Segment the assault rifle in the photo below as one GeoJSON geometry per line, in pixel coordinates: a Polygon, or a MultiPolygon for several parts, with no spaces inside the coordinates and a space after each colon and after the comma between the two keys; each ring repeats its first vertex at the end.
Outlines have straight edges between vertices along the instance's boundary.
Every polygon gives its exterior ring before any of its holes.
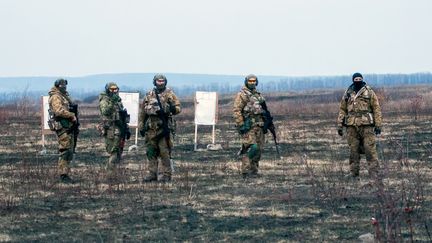
{"type": "Polygon", "coordinates": [[[161,136],[165,138],[166,144],[168,148],[169,152],[170,160],[171,158],[171,148],[169,140],[170,138],[170,130],[168,124],[167,115],[164,110],[161,103],[157,90],[155,88],[155,94],[160,110],[157,112],[159,117],[162,121],[162,125],[163,131],[161,135],[161,136]]]}
{"type": "Polygon", "coordinates": [[[273,121],[273,117],[272,117],[270,112],[267,107],[265,100],[264,102],[260,104],[264,111],[263,118],[264,122],[263,131],[265,135],[268,131],[270,131],[273,137],[273,139],[275,143],[276,151],[280,159],[281,158],[282,158],[279,151],[279,145],[277,141],[277,137],[274,124],[273,121]]]}
{"type": "Polygon", "coordinates": [[[120,110],[119,113],[121,125],[122,138],[129,140],[131,136],[131,133],[128,124],[130,121],[130,114],[128,114],[127,109],[122,109],[124,110],[120,110]]]}
{"type": "Polygon", "coordinates": [[[75,153],[76,148],[77,144],[77,139],[80,131],[79,128],[80,125],[79,120],[78,108],[78,104],[75,104],[73,103],[69,105],[69,111],[75,114],[76,120],[75,124],[74,122],[70,130],[72,134],[73,132],[74,145],[73,152],[75,153]]]}

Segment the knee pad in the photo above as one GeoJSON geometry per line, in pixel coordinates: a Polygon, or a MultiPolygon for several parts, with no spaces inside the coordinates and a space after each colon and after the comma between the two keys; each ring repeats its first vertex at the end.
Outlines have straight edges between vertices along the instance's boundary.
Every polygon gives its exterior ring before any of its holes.
{"type": "Polygon", "coordinates": [[[251,159],[258,155],[259,153],[259,148],[258,144],[253,144],[249,147],[248,156],[251,159]]]}
{"type": "Polygon", "coordinates": [[[152,159],[156,158],[158,153],[157,148],[151,147],[153,146],[148,146],[147,149],[147,153],[146,151],[147,157],[148,159],[152,159]]]}

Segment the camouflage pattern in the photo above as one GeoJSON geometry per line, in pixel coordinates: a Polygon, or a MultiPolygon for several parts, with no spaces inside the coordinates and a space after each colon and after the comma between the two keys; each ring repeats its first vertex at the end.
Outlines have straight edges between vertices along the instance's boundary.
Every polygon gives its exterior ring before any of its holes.
{"type": "Polygon", "coordinates": [[[366,85],[362,87],[356,95],[352,84],[347,90],[343,96],[340,105],[338,118],[337,122],[339,127],[341,127],[345,125],[350,126],[366,126],[368,125],[377,127],[381,127],[382,123],[382,118],[381,109],[376,95],[370,86],[366,85]]]}
{"type": "Polygon", "coordinates": [[[124,147],[125,142],[124,135],[124,128],[122,123],[120,119],[120,111],[124,109],[121,99],[118,95],[108,95],[107,92],[104,92],[99,95],[99,107],[101,118],[101,126],[103,130],[102,133],[105,139],[106,150],[109,155],[108,161],[106,165],[107,172],[113,172],[116,168],[116,167],[120,162],[124,147]]]}
{"type": "Polygon", "coordinates": [[[350,149],[350,158],[349,160],[351,172],[353,176],[358,176],[360,169],[360,155],[363,151],[365,153],[370,175],[375,176],[377,175],[379,166],[375,140],[374,127],[381,128],[382,124],[382,118],[381,109],[376,95],[369,85],[365,85],[356,93],[354,90],[354,85],[351,85],[343,95],[340,105],[339,113],[337,121],[339,129],[342,129],[343,125],[347,127],[347,138],[350,149]]]}
{"type": "Polygon", "coordinates": [[[149,162],[148,169],[150,176],[157,176],[158,172],[163,176],[170,178],[172,173],[170,162],[171,156],[170,152],[173,145],[172,140],[172,134],[175,134],[176,125],[173,115],[178,115],[181,111],[181,107],[180,102],[172,90],[166,87],[163,91],[158,91],[154,89],[148,92],[144,98],[139,117],[139,130],[145,132],[145,142],[147,149],[147,157],[149,162]],[[158,112],[160,109],[156,96],[158,92],[162,108],[164,113],[168,115],[167,119],[170,132],[170,137],[166,139],[163,135],[163,122],[159,116],[158,112]],[[161,162],[158,169],[158,158],[160,158],[161,162]],[[176,107],[171,111],[170,107],[176,107]]]}
{"type": "Polygon", "coordinates": [[[372,176],[376,176],[378,172],[379,168],[378,157],[376,149],[375,136],[374,132],[373,127],[369,126],[358,126],[360,127],[352,126],[347,126],[347,136],[348,142],[350,149],[350,157],[349,161],[351,174],[354,176],[359,176],[360,166],[360,152],[359,150],[362,143],[363,145],[364,151],[368,165],[369,174],[372,176]]]}
{"type": "Polygon", "coordinates": [[[58,136],[59,149],[58,170],[60,175],[68,174],[70,170],[69,164],[73,159],[74,137],[70,130],[73,124],[72,120],[76,116],[71,112],[69,110],[69,105],[73,103],[68,93],[69,92],[61,92],[58,87],[53,86],[49,92],[49,108],[54,114],[55,120],[59,122],[60,126],[60,129],[56,130],[57,138],[58,136]]]}
{"type": "Polygon", "coordinates": [[[249,90],[245,85],[236,96],[234,101],[233,116],[238,128],[242,126],[247,122],[250,126],[250,130],[243,134],[241,134],[242,138],[242,174],[255,174],[257,173],[265,139],[263,130],[264,122],[263,118],[264,110],[261,105],[265,100],[263,96],[255,89],[249,90]]]}

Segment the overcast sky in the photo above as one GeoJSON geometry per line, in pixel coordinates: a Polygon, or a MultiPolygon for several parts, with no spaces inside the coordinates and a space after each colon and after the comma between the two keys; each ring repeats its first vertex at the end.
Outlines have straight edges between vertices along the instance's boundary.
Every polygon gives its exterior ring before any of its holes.
{"type": "Polygon", "coordinates": [[[432,71],[432,0],[185,0],[0,0],[0,76],[81,76],[90,74],[140,72],[231,74],[288,75],[288,76],[350,74],[357,71],[365,73],[406,73],[432,71]]]}

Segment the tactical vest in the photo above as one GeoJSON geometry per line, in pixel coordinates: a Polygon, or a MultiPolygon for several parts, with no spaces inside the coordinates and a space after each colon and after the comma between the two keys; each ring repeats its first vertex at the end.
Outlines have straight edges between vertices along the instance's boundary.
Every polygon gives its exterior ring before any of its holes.
{"type": "MultiPolygon", "coordinates": [[[[152,90],[147,93],[146,97],[147,101],[144,105],[143,109],[148,116],[148,118],[145,122],[144,127],[145,130],[157,130],[162,129],[163,123],[159,116],[158,111],[162,110],[161,109],[157,100],[156,95],[156,91],[152,90]]],[[[169,100],[171,97],[172,90],[167,88],[163,92],[159,94],[159,98],[163,112],[167,115],[166,119],[168,123],[168,127],[173,135],[176,133],[176,121],[173,117],[169,110],[169,100]]],[[[173,102],[175,101],[170,101],[173,102]]]]}
{"type": "Polygon", "coordinates": [[[264,110],[261,105],[265,100],[258,92],[254,93],[246,89],[242,89],[242,91],[241,91],[247,99],[247,102],[242,111],[242,116],[243,114],[244,119],[251,119],[252,123],[261,126],[265,125],[264,124],[263,118],[262,116],[264,112],[264,110]]]}
{"type": "Polygon", "coordinates": [[[67,94],[63,94],[58,91],[50,95],[48,102],[49,106],[48,113],[49,116],[48,121],[48,125],[51,131],[58,131],[62,129],[62,128],[67,129],[69,129],[72,125],[72,123],[67,119],[63,117],[57,116],[55,115],[51,100],[53,96],[57,96],[60,97],[62,105],[65,110],[69,111],[72,102],[68,95],[67,94]]]}
{"type": "Polygon", "coordinates": [[[349,88],[345,94],[345,100],[347,103],[347,110],[346,125],[351,126],[358,126],[373,125],[374,121],[371,104],[372,89],[366,85],[360,89],[358,93],[355,93],[355,91],[349,88]]]}

